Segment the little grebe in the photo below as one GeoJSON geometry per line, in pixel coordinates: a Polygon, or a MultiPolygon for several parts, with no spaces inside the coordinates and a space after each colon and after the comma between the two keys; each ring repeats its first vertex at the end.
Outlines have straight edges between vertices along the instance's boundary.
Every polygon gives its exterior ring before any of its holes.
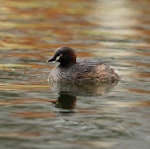
{"type": "Polygon", "coordinates": [[[48,60],[48,62],[56,61],[60,63],[60,64],[51,70],[49,77],[49,81],[59,82],[78,83],[78,82],[94,84],[104,83],[115,83],[119,81],[120,79],[120,77],[116,71],[106,64],[105,64],[98,59],[92,58],[76,58],[76,56],[75,52],[72,48],[68,47],[61,47],[57,49],[53,57],[48,60]]]}

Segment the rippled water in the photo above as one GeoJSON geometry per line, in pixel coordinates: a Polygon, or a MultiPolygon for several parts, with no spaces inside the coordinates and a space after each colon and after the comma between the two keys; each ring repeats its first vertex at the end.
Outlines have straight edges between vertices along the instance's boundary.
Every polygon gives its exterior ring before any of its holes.
{"type": "Polygon", "coordinates": [[[4,149],[25,149],[29,148],[38,149],[78,148],[93,149],[99,148],[118,149],[149,149],[150,143],[150,120],[149,113],[150,102],[149,98],[150,90],[150,73],[149,69],[150,43],[150,2],[147,0],[117,0],[113,1],[107,0],[95,0],[91,1],[85,0],[72,0],[68,1],[58,0],[53,1],[47,0],[35,0],[18,1],[6,0],[1,3],[0,12],[0,55],[1,59],[0,70],[1,77],[0,94],[0,146],[4,149]],[[110,88],[106,87],[88,89],[88,93],[84,89],[84,94],[78,94],[83,89],[73,88],[74,94],[70,94],[61,92],[49,85],[47,80],[50,69],[55,66],[46,62],[49,57],[53,55],[54,50],[58,47],[64,45],[69,46],[75,49],[79,57],[99,57],[118,70],[122,76],[122,80],[115,86],[110,88]],[[87,94],[95,92],[92,95],[87,94]]]}

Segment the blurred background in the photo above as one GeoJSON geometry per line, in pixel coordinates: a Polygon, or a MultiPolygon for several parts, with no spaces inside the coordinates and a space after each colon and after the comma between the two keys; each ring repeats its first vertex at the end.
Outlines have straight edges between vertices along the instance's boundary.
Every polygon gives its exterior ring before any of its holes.
{"type": "Polygon", "coordinates": [[[150,143],[150,125],[149,110],[150,102],[149,98],[150,90],[150,73],[149,69],[150,65],[150,16],[150,1],[148,0],[84,0],[57,0],[53,1],[49,0],[0,0],[1,4],[0,9],[0,88],[0,146],[4,149],[47,149],[64,149],[76,148],[95,149],[99,148],[116,149],[135,149],[140,148],[145,149],[149,149],[150,143]],[[56,48],[61,46],[69,46],[76,50],[78,57],[97,57],[105,61],[114,68],[118,70],[123,79],[115,86],[111,87],[91,88],[92,97],[88,95],[89,91],[84,90],[84,94],[77,95],[78,90],[76,90],[74,95],[65,94],[52,87],[47,80],[50,71],[55,65],[47,63],[47,59],[52,56],[56,48]]]}

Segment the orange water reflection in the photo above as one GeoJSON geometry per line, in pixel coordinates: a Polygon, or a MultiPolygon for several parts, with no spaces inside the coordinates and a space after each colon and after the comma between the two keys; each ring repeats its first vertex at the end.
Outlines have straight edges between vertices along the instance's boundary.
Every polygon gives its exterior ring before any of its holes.
{"type": "Polygon", "coordinates": [[[2,84],[1,82],[1,86],[0,89],[5,90],[31,90],[29,91],[38,90],[43,90],[48,88],[48,85],[46,84],[35,84],[31,83],[33,84],[18,83],[6,83],[2,84]]]}
{"type": "Polygon", "coordinates": [[[42,118],[51,117],[55,117],[55,114],[51,112],[35,112],[31,111],[28,111],[24,112],[17,112],[12,114],[15,116],[20,116],[25,117],[38,118],[42,118]]]}
{"type": "Polygon", "coordinates": [[[10,104],[14,105],[15,104],[23,104],[37,102],[43,102],[41,103],[45,102],[49,102],[53,103],[58,101],[55,99],[52,100],[43,98],[25,98],[21,97],[23,98],[13,98],[15,99],[12,98],[7,101],[3,100],[0,101],[0,105],[5,105],[10,104]]]}

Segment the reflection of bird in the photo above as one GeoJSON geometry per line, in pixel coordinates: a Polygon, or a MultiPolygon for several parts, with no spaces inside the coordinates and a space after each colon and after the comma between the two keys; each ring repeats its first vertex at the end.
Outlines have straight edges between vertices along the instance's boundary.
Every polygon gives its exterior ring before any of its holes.
{"type": "Polygon", "coordinates": [[[76,60],[76,55],[73,49],[69,47],[61,47],[57,49],[54,55],[51,59],[48,60],[48,62],[56,61],[60,63],[58,66],[51,70],[53,71],[50,72],[49,79],[50,81],[59,82],[79,83],[93,84],[106,83],[114,83],[119,81],[120,80],[120,76],[116,73],[114,69],[110,68],[110,67],[99,60],[98,59],[88,58],[77,58],[76,60]]]}
{"type": "Polygon", "coordinates": [[[67,92],[71,95],[76,96],[94,96],[101,95],[105,94],[109,92],[114,88],[117,83],[117,82],[112,84],[108,83],[103,83],[94,85],[86,84],[87,83],[79,84],[75,84],[60,82],[53,82],[49,81],[50,88],[52,91],[63,92],[67,92]]]}
{"type": "Polygon", "coordinates": [[[66,92],[60,92],[59,95],[57,102],[55,102],[55,104],[57,108],[68,109],[74,109],[76,105],[76,96],[74,96],[66,92]]]}

